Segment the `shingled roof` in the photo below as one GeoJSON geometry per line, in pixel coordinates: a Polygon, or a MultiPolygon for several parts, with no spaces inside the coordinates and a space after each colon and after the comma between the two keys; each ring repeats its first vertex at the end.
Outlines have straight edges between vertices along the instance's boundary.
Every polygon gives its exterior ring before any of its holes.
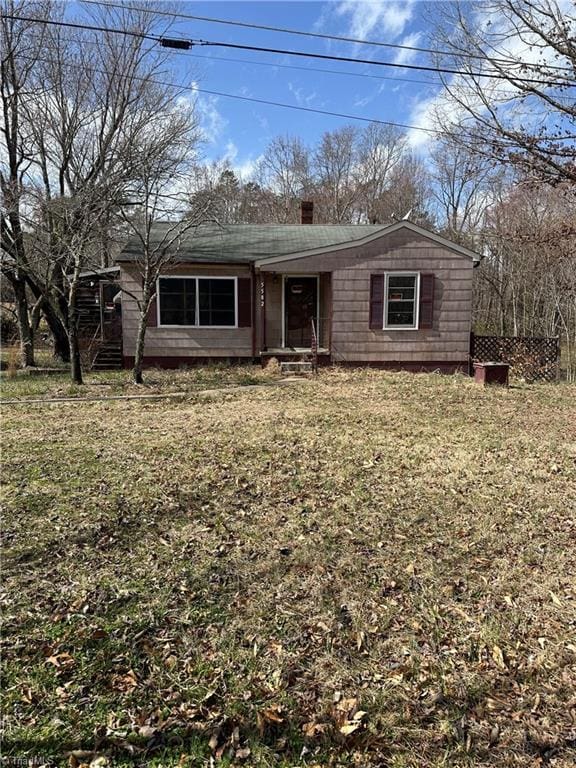
{"type": "MultiPolygon", "coordinates": [[[[177,251],[178,262],[236,263],[248,263],[258,260],[295,254],[319,248],[326,248],[353,242],[387,229],[387,227],[379,225],[263,225],[241,224],[227,225],[203,224],[186,231],[177,251]]],[[[141,255],[141,243],[136,239],[129,241],[116,260],[120,262],[133,261],[141,255]]],[[[152,235],[153,243],[160,243],[170,229],[174,229],[174,223],[158,223],[153,226],[152,235]]]]}

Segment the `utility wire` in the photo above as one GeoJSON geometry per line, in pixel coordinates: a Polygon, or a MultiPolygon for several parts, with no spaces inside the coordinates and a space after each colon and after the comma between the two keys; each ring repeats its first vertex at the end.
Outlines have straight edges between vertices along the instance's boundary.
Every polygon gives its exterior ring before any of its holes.
{"type": "MultiPolygon", "coordinates": [[[[236,49],[306,57],[315,59],[367,64],[373,66],[379,66],[456,75],[466,77],[484,78],[502,80],[503,76],[498,73],[485,73],[474,71],[466,72],[461,70],[444,67],[438,67],[427,65],[403,64],[358,58],[337,56],[332,55],[246,45],[235,43],[225,43],[199,40],[192,42],[192,45],[223,47],[236,49]]],[[[529,84],[547,85],[551,86],[570,85],[576,88],[576,83],[570,83],[527,78],[508,75],[508,79],[529,84]]]]}
{"type": "Polygon", "coordinates": [[[33,23],[38,23],[47,25],[58,26],[102,32],[106,32],[123,35],[137,37],[141,39],[147,39],[154,42],[159,42],[159,37],[137,32],[132,30],[125,30],[102,26],[87,25],[80,23],[68,22],[19,16],[2,13],[0,16],[1,19],[7,19],[19,21],[27,21],[33,23]]]}
{"type": "MultiPolygon", "coordinates": [[[[422,47],[403,45],[336,35],[298,30],[291,28],[278,27],[267,25],[188,14],[177,12],[172,12],[153,10],[155,15],[199,21],[278,33],[288,34],[319,39],[343,42],[363,45],[418,52],[444,56],[455,56],[453,52],[443,51],[422,47]]],[[[143,8],[104,0],[82,0],[87,4],[99,6],[108,6],[127,10],[138,11],[144,10],[143,8]]],[[[488,59],[486,55],[477,54],[466,52],[458,52],[459,57],[484,61],[488,59]]],[[[500,58],[492,58],[493,62],[504,65],[514,65],[521,66],[523,64],[510,59],[500,58]]],[[[549,69],[567,72],[573,72],[570,68],[548,65],[549,69]]],[[[524,64],[530,66],[529,62],[524,64]]]]}
{"type": "MultiPolygon", "coordinates": [[[[129,75],[129,79],[137,81],[146,82],[161,86],[183,90],[189,90],[193,92],[278,107],[352,120],[389,126],[410,130],[419,130],[430,134],[441,135],[441,131],[429,128],[366,117],[308,107],[252,97],[212,90],[166,81],[129,75]]],[[[75,68],[81,68],[79,64],[68,61],[57,61],[50,59],[23,55],[22,58],[42,61],[46,63],[67,66],[75,68]]],[[[115,76],[122,78],[122,74],[112,72],[86,64],[84,68],[96,73],[105,75],[110,77],[115,76]]]]}
{"type": "MultiPolygon", "coordinates": [[[[165,87],[171,88],[227,98],[289,109],[358,121],[366,123],[371,123],[409,130],[415,130],[438,136],[445,135],[441,130],[367,117],[309,107],[288,104],[269,100],[217,91],[166,81],[132,75],[129,79],[142,82],[147,82],[165,87]]],[[[122,75],[89,65],[85,67],[91,71],[111,77],[116,76],[122,79],[122,75]]],[[[40,61],[59,65],[70,66],[78,69],[82,67],[78,64],[66,61],[62,62],[36,57],[40,61]]],[[[30,55],[22,57],[34,60],[30,55]]]]}
{"type": "MultiPolygon", "coordinates": [[[[439,87],[443,85],[442,80],[429,80],[406,78],[388,75],[380,75],[363,72],[358,73],[347,70],[330,69],[315,67],[292,65],[268,61],[258,61],[254,59],[237,58],[198,54],[180,50],[179,55],[212,62],[221,62],[296,70],[306,72],[312,72],[353,77],[376,79],[383,81],[418,84],[439,87]]],[[[95,40],[83,40],[72,37],[61,38],[66,42],[77,43],[83,45],[87,44],[95,46],[100,44],[95,40]]],[[[554,100],[571,104],[574,102],[572,98],[555,95],[554,100]]],[[[532,94],[523,94],[523,98],[527,98],[532,94]]],[[[499,92],[493,92],[494,96],[499,97],[499,92]]]]}
{"type": "MultiPolygon", "coordinates": [[[[294,70],[306,72],[316,72],[320,73],[381,80],[395,82],[402,82],[426,85],[441,86],[442,80],[404,78],[391,75],[381,75],[364,72],[352,72],[348,70],[343,70],[285,64],[272,61],[260,61],[253,59],[238,58],[192,53],[188,51],[179,51],[179,54],[192,58],[214,62],[221,62],[242,64],[294,70]]],[[[91,40],[83,40],[72,37],[61,38],[66,42],[95,45],[99,45],[97,41],[91,40]]]]}
{"type": "MultiPolygon", "coordinates": [[[[467,77],[487,78],[501,80],[503,75],[497,73],[467,72],[455,69],[413,64],[398,64],[390,62],[307,52],[265,47],[201,40],[183,39],[171,39],[128,30],[121,30],[113,28],[92,26],[78,23],[50,20],[2,14],[1,18],[66,27],[133,36],[153,41],[166,48],[183,49],[188,49],[195,46],[210,46],[295,56],[324,60],[397,68],[457,75],[467,77]]],[[[576,87],[576,83],[572,82],[546,81],[507,75],[512,82],[537,84],[541,86],[560,87],[576,87]]]]}

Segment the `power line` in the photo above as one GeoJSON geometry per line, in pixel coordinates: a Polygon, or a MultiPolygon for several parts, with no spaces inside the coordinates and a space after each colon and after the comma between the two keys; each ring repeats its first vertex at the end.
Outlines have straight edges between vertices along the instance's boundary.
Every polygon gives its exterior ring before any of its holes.
{"type": "Polygon", "coordinates": [[[47,19],[41,19],[29,17],[25,17],[2,13],[0,18],[21,21],[27,21],[33,23],[38,23],[55,26],[62,26],[72,28],[126,35],[150,40],[154,42],[158,42],[160,38],[143,33],[136,32],[131,30],[125,30],[101,26],[87,25],[79,23],[59,21],[47,19]]]}
{"type": "MultiPolygon", "coordinates": [[[[298,51],[246,45],[241,44],[206,41],[191,41],[192,45],[224,47],[240,50],[246,50],[296,56],[324,60],[341,61],[349,63],[360,63],[375,66],[379,66],[456,75],[464,77],[472,77],[502,80],[502,75],[497,73],[467,72],[451,68],[409,64],[397,64],[392,62],[376,61],[364,59],[298,51]]],[[[542,80],[509,76],[508,79],[523,83],[554,86],[567,85],[567,83],[555,82],[547,82],[542,80]]]]}
{"type": "MultiPolygon", "coordinates": [[[[319,39],[343,42],[364,45],[432,54],[432,55],[455,56],[452,52],[435,50],[429,48],[389,43],[379,41],[354,38],[323,33],[319,33],[274,26],[244,22],[236,20],[227,20],[178,12],[170,12],[154,10],[154,15],[192,20],[279,33],[295,35],[319,39]]],[[[84,0],[85,3],[100,6],[107,6],[135,11],[144,10],[133,6],[114,2],[95,0],[84,0]]],[[[484,61],[488,59],[485,55],[463,52],[458,52],[459,57],[484,61]]],[[[523,64],[510,59],[500,58],[492,58],[493,62],[504,65],[510,65],[523,66],[523,64]]],[[[549,69],[572,73],[570,68],[549,65],[549,69]]]]}
{"type": "Polygon", "coordinates": [[[429,85],[442,85],[441,80],[422,80],[381,75],[366,73],[358,73],[347,70],[339,70],[315,67],[311,67],[292,65],[266,61],[257,61],[253,59],[241,59],[229,57],[214,56],[189,53],[186,54],[191,58],[202,59],[212,61],[218,61],[272,67],[302,71],[365,78],[390,81],[429,85]]]}
{"type": "MultiPolygon", "coordinates": [[[[403,83],[401,82],[437,86],[442,86],[442,80],[430,80],[397,77],[389,75],[381,75],[364,72],[360,73],[347,70],[329,69],[325,68],[301,66],[268,61],[258,61],[254,59],[237,58],[198,54],[184,51],[179,51],[180,55],[185,55],[191,58],[215,62],[237,63],[247,65],[252,65],[294,70],[306,72],[313,72],[362,78],[366,78],[403,83]]],[[[97,41],[82,40],[72,37],[63,38],[65,42],[74,42],[83,44],[98,45],[97,41]]]]}
{"type": "MultiPolygon", "coordinates": [[[[196,46],[210,46],[295,56],[324,60],[397,68],[457,75],[467,77],[487,78],[501,80],[503,76],[497,73],[467,72],[455,69],[411,64],[400,64],[382,61],[290,50],[212,41],[185,39],[174,39],[150,35],[144,33],[105,27],[99,27],[77,23],[42,19],[3,14],[2,18],[68,27],[133,36],[150,40],[168,48],[190,48],[196,46]]],[[[507,76],[511,82],[534,84],[552,87],[576,87],[576,83],[543,81],[544,80],[507,76]]]]}
{"type": "MultiPolygon", "coordinates": [[[[335,117],[382,125],[410,130],[419,130],[430,134],[441,135],[441,131],[430,128],[388,121],[315,108],[288,104],[281,102],[212,90],[166,81],[130,75],[131,80],[146,82],[157,85],[182,90],[189,90],[193,92],[278,107],[335,117]]],[[[55,61],[51,59],[37,57],[35,59],[48,63],[78,68],[81,66],[69,61],[55,61]]],[[[104,69],[86,65],[86,68],[95,73],[122,78],[122,74],[112,73],[104,69]]],[[[35,57],[22,55],[22,57],[33,61],[35,57]]]]}
{"type": "MultiPolygon", "coordinates": [[[[284,64],[276,62],[249,59],[197,54],[180,50],[178,54],[192,58],[214,62],[225,62],[296,70],[306,72],[315,72],[354,77],[374,79],[393,82],[419,84],[433,86],[443,86],[442,80],[423,80],[367,73],[358,73],[347,70],[342,70],[284,64]]],[[[83,40],[72,37],[65,37],[63,41],[98,46],[98,42],[94,40],[83,40]]],[[[572,98],[555,95],[554,100],[572,103],[572,98]]],[[[498,92],[493,92],[494,96],[499,96],[498,92]]],[[[524,94],[525,98],[531,94],[524,94]]]]}

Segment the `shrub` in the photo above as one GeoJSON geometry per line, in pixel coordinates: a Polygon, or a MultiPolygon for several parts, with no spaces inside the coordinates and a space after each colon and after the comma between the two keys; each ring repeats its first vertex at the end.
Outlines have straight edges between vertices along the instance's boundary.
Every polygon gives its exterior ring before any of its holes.
{"type": "Polygon", "coordinates": [[[18,329],[16,320],[13,315],[5,310],[0,311],[0,339],[3,344],[9,344],[14,343],[18,336],[18,329]]]}

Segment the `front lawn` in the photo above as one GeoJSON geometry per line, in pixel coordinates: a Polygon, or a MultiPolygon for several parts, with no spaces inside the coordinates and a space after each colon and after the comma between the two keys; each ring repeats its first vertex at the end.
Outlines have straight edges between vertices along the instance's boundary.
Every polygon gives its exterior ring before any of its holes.
{"type": "MultiPolygon", "coordinates": [[[[4,583],[4,756],[42,756],[73,767],[105,756],[113,765],[190,766],[216,765],[409,767],[454,766],[573,766],[576,761],[576,492],[576,390],[567,384],[483,389],[464,377],[332,370],[315,379],[280,387],[237,389],[211,400],[197,394],[184,401],[120,401],[3,407],[4,583]]],[[[171,373],[177,391],[185,374],[171,373]]]]}
{"type": "Polygon", "coordinates": [[[144,385],[140,386],[133,383],[131,370],[87,371],[83,373],[84,385],[76,385],[72,382],[68,371],[60,373],[38,374],[20,371],[14,373],[5,371],[0,376],[0,399],[43,399],[77,397],[102,397],[122,395],[141,395],[175,393],[193,393],[199,390],[271,383],[276,374],[268,370],[264,370],[258,365],[221,365],[175,370],[150,369],[144,371],[144,385]]]}

